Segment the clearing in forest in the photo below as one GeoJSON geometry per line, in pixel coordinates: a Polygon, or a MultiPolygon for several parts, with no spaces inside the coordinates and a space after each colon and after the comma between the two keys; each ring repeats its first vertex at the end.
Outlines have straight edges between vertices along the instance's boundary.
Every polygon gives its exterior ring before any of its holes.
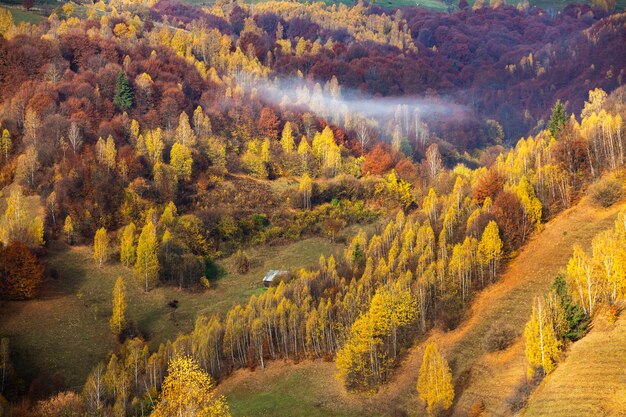
{"type": "Polygon", "coordinates": [[[27,301],[13,301],[0,303],[0,336],[9,338],[13,359],[20,375],[29,382],[41,371],[63,375],[69,388],[80,391],[88,373],[100,361],[105,361],[108,353],[116,348],[115,338],[110,331],[108,323],[111,313],[111,296],[116,277],[121,276],[127,281],[127,316],[147,339],[152,350],[156,349],[160,343],[175,339],[178,334],[192,331],[198,314],[223,314],[236,303],[245,303],[251,295],[264,291],[261,281],[268,269],[285,269],[316,266],[320,255],[339,255],[344,246],[323,238],[315,237],[279,246],[263,245],[248,251],[251,261],[251,267],[248,273],[242,275],[235,273],[231,257],[218,261],[216,266],[221,276],[211,281],[212,289],[194,292],[163,285],[145,293],[133,280],[132,268],[124,268],[116,258],[100,268],[93,262],[93,246],[69,246],[59,241],[52,241],[44,261],[58,272],[59,279],[44,282],[40,298],[27,301]],[[174,309],[168,306],[170,300],[178,300],[178,308],[174,309]]]}

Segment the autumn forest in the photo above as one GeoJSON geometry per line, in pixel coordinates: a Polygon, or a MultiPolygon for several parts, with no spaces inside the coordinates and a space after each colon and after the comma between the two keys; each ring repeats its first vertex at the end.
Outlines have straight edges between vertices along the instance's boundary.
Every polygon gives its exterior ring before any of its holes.
{"type": "Polygon", "coordinates": [[[335,416],[622,416],[626,407],[626,379],[614,370],[626,367],[626,96],[626,16],[624,4],[603,0],[582,4],[489,1],[428,3],[255,1],[178,2],[173,0],[23,1],[0,1],[0,417],[335,416]]]}

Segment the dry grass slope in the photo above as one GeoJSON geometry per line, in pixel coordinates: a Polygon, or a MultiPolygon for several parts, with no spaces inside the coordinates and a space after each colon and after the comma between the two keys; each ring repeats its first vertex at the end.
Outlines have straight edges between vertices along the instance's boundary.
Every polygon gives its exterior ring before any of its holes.
{"type": "Polygon", "coordinates": [[[515,388],[526,377],[526,364],[522,337],[512,346],[503,353],[488,353],[485,348],[484,336],[491,327],[506,323],[521,335],[530,313],[533,297],[546,292],[557,274],[564,268],[572,252],[573,245],[577,243],[586,248],[590,247],[592,238],[599,232],[612,227],[619,210],[626,206],[623,202],[606,209],[599,208],[585,198],[576,206],[561,214],[547,224],[542,232],[537,234],[509,265],[498,283],[479,295],[473,304],[470,318],[460,329],[442,336],[441,343],[447,347],[448,356],[453,364],[458,386],[462,389],[455,405],[455,415],[465,415],[474,401],[483,400],[487,409],[484,415],[511,415],[506,400],[514,394],[515,388]]]}
{"type": "MultiPolygon", "coordinates": [[[[428,338],[442,347],[453,369],[458,396],[451,412],[456,416],[466,416],[471,405],[478,400],[484,401],[486,408],[484,416],[504,416],[512,414],[506,401],[527,373],[522,336],[504,352],[488,353],[483,338],[492,327],[505,323],[520,335],[529,316],[533,297],[546,291],[555,277],[567,263],[575,243],[590,248],[592,238],[599,232],[612,226],[618,212],[626,206],[626,201],[606,209],[594,206],[586,197],[579,204],[564,212],[544,226],[509,264],[498,283],[491,286],[476,297],[466,320],[459,328],[449,332],[433,331],[428,338]]],[[[306,362],[296,365],[293,369],[289,366],[270,365],[269,369],[252,372],[242,370],[219,386],[219,390],[227,396],[234,407],[235,415],[259,416],[280,415],[308,415],[290,411],[285,414],[284,403],[281,399],[285,396],[285,381],[292,379],[292,372],[297,372],[300,380],[306,381],[310,388],[298,398],[298,408],[308,410],[330,410],[337,415],[383,416],[392,415],[395,409],[411,415],[427,415],[418,400],[415,389],[424,343],[420,343],[410,350],[390,383],[373,395],[348,395],[334,378],[335,369],[332,363],[306,362]],[[263,401],[263,407],[255,408],[253,404],[263,401]]]]}
{"type": "MultiPolygon", "coordinates": [[[[619,211],[626,206],[626,201],[606,209],[598,208],[585,197],[579,204],[562,213],[546,224],[543,230],[535,235],[509,264],[498,282],[480,293],[473,302],[468,317],[459,328],[449,332],[433,331],[428,339],[436,342],[444,351],[452,368],[457,396],[453,408],[452,415],[465,417],[474,402],[480,400],[484,402],[486,409],[482,416],[504,416],[512,414],[507,404],[507,400],[526,376],[526,363],[521,333],[530,314],[533,296],[546,292],[556,275],[564,268],[572,252],[572,247],[576,242],[584,247],[590,247],[592,238],[599,232],[611,227],[619,211]],[[485,345],[485,336],[490,329],[505,324],[521,336],[505,352],[489,353],[485,345]]],[[[425,343],[421,343],[411,349],[391,383],[373,397],[373,409],[384,410],[384,406],[402,404],[402,408],[412,416],[418,409],[418,415],[425,413],[414,391],[425,343]]]]}
{"type": "Polygon", "coordinates": [[[594,322],[594,328],[584,338],[572,345],[565,359],[552,374],[547,377],[531,398],[528,407],[523,415],[527,417],[546,416],[556,417],[585,416],[603,416],[622,417],[626,416],[626,318],[623,312],[622,317],[613,325],[607,324],[605,317],[599,316],[594,322]]]}

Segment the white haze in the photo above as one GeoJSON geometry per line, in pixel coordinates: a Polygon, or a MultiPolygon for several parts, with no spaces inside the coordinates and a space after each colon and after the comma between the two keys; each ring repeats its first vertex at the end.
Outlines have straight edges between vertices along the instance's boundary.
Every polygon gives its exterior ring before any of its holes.
{"type": "Polygon", "coordinates": [[[363,123],[378,131],[380,135],[390,137],[397,131],[406,138],[410,135],[417,135],[417,130],[426,129],[427,122],[442,118],[460,120],[468,116],[471,112],[466,106],[458,104],[451,100],[438,97],[376,97],[352,90],[341,88],[328,82],[324,86],[299,78],[247,81],[240,84],[251,94],[267,104],[276,105],[284,109],[296,106],[304,107],[321,118],[349,129],[353,129],[363,123]]]}

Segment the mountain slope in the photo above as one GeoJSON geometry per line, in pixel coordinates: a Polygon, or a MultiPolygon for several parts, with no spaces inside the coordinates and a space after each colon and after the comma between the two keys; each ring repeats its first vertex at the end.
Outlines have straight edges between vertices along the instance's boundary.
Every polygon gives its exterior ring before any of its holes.
{"type": "MultiPolygon", "coordinates": [[[[510,415],[506,399],[511,396],[520,382],[525,381],[526,369],[523,341],[521,335],[531,310],[532,300],[535,295],[542,294],[550,287],[554,277],[567,263],[575,243],[588,248],[592,239],[598,232],[611,227],[620,209],[626,205],[622,202],[608,209],[597,208],[586,197],[578,204],[562,213],[546,224],[543,230],[535,235],[509,264],[498,282],[479,294],[473,303],[468,318],[458,329],[444,333],[437,331],[430,336],[444,350],[452,368],[457,392],[453,415],[465,416],[474,401],[483,401],[486,408],[484,415],[510,415]],[[491,328],[505,325],[510,327],[521,337],[505,352],[489,353],[484,345],[485,335],[491,328]]],[[[394,397],[402,396],[408,399],[407,410],[415,410],[419,405],[414,390],[421,359],[423,343],[411,351],[396,378],[381,395],[392,402],[394,397]]]]}
{"type": "MultiPolygon", "coordinates": [[[[520,335],[529,316],[533,297],[546,291],[552,283],[554,277],[567,263],[575,243],[588,247],[596,233],[612,226],[619,210],[625,206],[625,201],[608,209],[597,208],[586,197],[580,203],[564,212],[546,224],[543,230],[535,235],[509,264],[498,282],[479,294],[473,303],[467,320],[458,328],[449,332],[433,331],[427,339],[436,341],[445,353],[452,367],[457,393],[453,415],[464,416],[475,401],[482,400],[486,408],[484,415],[511,415],[506,401],[527,374],[522,336],[509,349],[500,353],[488,353],[484,344],[484,336],[492,327],[505,323],[520,335]]],[[[335,381],[332,363],[304,362],[293,367],[273,364],[266,370],[257,370],[253,373],[241,369],[220,385],[219,391],[228,397],[235,410],[245,411],[248,416],[285,414],[280,402],[265,401],[262,410],[249,406],[269,396],[280,397],[284,391],[284,380],[296,371],[300,376],[295,379],[307,382],[307,395],[299,398],[299,407],[319,408],[333,411],[339,415],[388,415],[391,411],[400,409],[413,414],[417,410],[423,411],[416,394],[415,387],[422,356],[424,343],[420,343],[411,349],[390,383],[372,396],[364,394],[347,394],[335,381]]]]}
{"type": "Polygon", "coordinates": [[[593,329],[584,338],[572,345],[567,357],[543,383],[531,398],[524,416],[529,417],[549,415],[555,417],[564,416],[626,416],[626,319],[623,315],[614,325],[609,325],[604,317],[600,316],[594,321],[593,329]]]}

